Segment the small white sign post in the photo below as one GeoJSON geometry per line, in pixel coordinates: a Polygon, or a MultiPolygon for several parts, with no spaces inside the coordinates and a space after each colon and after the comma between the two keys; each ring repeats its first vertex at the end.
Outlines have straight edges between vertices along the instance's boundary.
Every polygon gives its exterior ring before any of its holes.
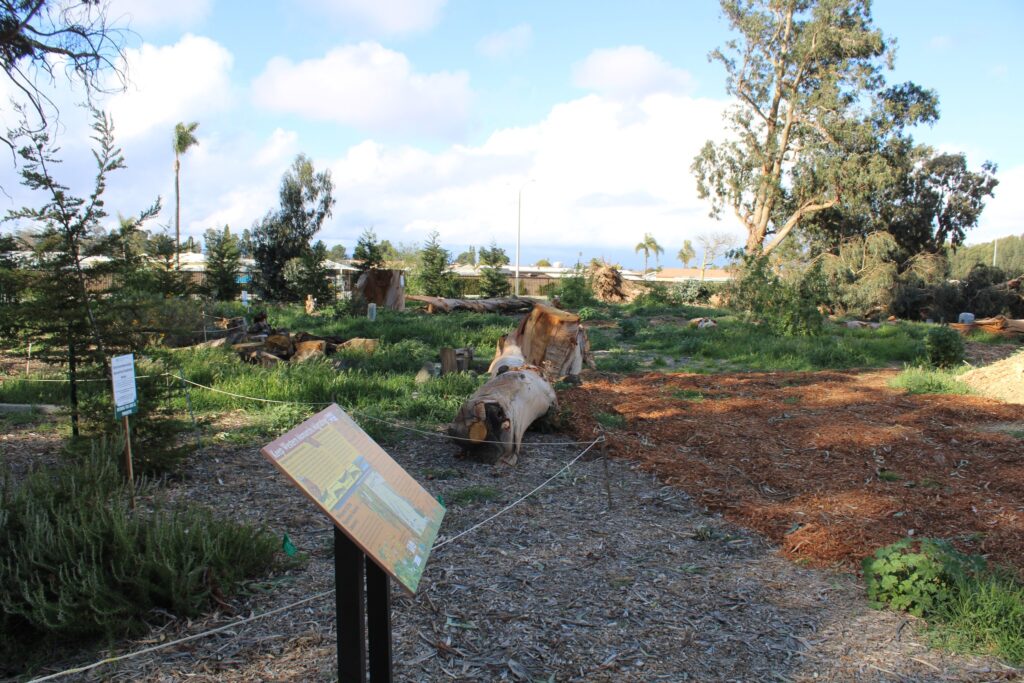
{"type": "Polygon", "coordinates": [[[115,412],[115,417],[123,419],[123,424],[125,436],[125,461],[126,473],[130,489],[130,508],[135,509],[135,496],[129,419],[129,415],[137,413],[138,403],[133,353],[111,358],[111,371],[115,412]]]}

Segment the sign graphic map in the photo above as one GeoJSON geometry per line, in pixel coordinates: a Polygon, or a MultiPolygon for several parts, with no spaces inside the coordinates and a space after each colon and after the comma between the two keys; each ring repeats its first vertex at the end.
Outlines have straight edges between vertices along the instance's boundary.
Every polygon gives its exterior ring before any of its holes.
{"type": "Polygon", "coordinates": [[[261,452],[329,516],[337,526],[373,560],[411,594],[415,593],[445,512],[444,507],[399,465],[338,406],[333,404],[264,447],[261,452]]]}

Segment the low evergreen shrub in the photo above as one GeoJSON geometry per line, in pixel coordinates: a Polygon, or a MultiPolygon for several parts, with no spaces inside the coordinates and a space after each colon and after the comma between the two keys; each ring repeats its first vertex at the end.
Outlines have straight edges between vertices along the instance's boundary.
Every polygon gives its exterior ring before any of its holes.
{"type": "Polygon", "coordinates": [[[950,368],[958,365],[963,361],[965,348],[961,334],[948,327],[937,327],[929,331],[924,339],[925,361],[930,367],[939,368],[950,368]]]}
{"type": "Polygon", "coordinates": [[[54,471],[38,470],[15,488],[6,479],[0,502],[0,633],[0,659],[13,669],[0,673],[15,674],[38,652],[59,645],[102,638],[110,639],[140,632],[155,609],[186,617],[196,617],[215,597],[232,593],[244,579],[263,573],[270,567],[278,542],[266,531],[216,517],[200,507],[128,510],[128,492],[116,463],[119,459],[114,442],[103,442],[89,455],[54,471]]]}

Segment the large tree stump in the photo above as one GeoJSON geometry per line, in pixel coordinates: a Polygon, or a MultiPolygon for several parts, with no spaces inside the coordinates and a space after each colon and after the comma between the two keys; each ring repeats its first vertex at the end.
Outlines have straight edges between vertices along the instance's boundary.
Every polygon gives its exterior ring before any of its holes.
{"type": "Polygon", "coordinates": [[[473,394],[463,405],[448,429],[449,435],[459,438],[464,450],[480,453],[492,453],[499,457],[501,464],[514,465],[517,461],[523,435],[534,421],[557,410],[556,394],[537,367],[523,366],[503,373],[491,379],[473,394]]]}
{"type": "Polygon", "coordinates": [[[530,310],[534,304],[533,300],[523,298],[511,297],[484,299],[458,299],[437,297],[421,295],[406,295],[406,300],[426,303],[426,312],[431,314],[439,312],[448,313],[459,310],[483,313],[507,313],[524,312],[530,310]]]}
{"type": "Polygon", "coordinates": [[[577,377],[584,366],[594,367],[588,338],[579,316],[544,304],[537,304],[529,314],[523,318],[515,332],[499,339],[497,351],[489,369],[491,375],[496,376],[509,369],[523,365],[532,365],[541,368],[544,377],[551,381],[564,377],[577,377]]]}

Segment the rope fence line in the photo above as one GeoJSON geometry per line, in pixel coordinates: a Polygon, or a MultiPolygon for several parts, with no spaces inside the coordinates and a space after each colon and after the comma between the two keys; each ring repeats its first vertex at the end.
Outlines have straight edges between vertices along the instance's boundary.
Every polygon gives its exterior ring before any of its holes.
{"type": "MultiPolygon", "coordinates": [[[[87,665],[65,670],[30,680],[29,683],[40,683],[78,673],[86,672],[104,665],[126,660],[200,639],[255,621],[291,610],[304,604],[332,595],[335,591],[330,589],[259,614],[244,618],[216,628],[121,655],[106,658],[87,665]]],[[[492,515],[455,535],[433,545],[431,553],[485,526],[508,512],[538,492],[576,463],[596,445],[604,440],[603,435],[589,442],[587,446],[547,479],[522,496],[492,515]]]]}

